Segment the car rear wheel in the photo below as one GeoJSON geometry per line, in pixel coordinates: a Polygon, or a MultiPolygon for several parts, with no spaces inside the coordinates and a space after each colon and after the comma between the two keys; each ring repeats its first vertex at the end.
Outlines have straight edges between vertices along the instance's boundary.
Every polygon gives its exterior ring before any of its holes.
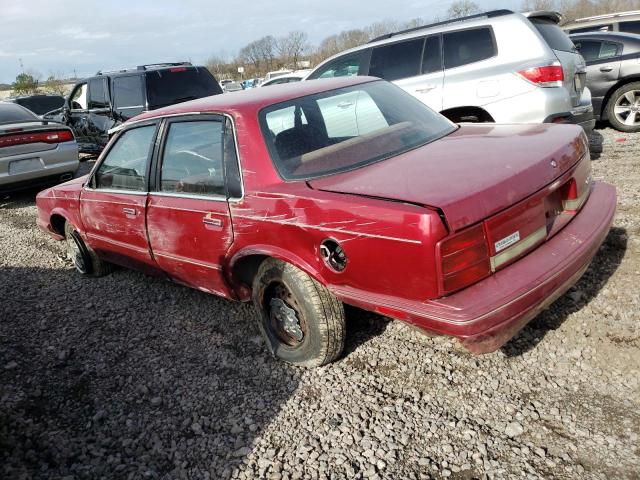
{"type": "Polygon", "coordinates": [[[304,272],[290,264],[276,259],[267,259],[260,266],[253,282],[253,302],[258,314],[258,324],[270,350],[277,357],[287,362],[306,367],[312,367],[324,365],[337,359],[343,350],[345,335],[345,318],[343,304],[323,286],[304,272]]]}
{"type": "Polygon", "coordinates": [[[609,122],[616,130],[627,132],[636,132],[640,131],[640,82],[635,82],[623,86],[616,90],[611,96],[607,103],[606,111],[609,122]]]}
{"type": "Polygon", "coordinates": [[[88,275],[97,277],[105,275],[111,271],[111,265],[101,260],[93,250],[85,244],[80,235],[70,222],[66,222],[64,230],[67,247],[67,257],[73,262],[74,266],[79,273],[83,275],[88,275]]]}

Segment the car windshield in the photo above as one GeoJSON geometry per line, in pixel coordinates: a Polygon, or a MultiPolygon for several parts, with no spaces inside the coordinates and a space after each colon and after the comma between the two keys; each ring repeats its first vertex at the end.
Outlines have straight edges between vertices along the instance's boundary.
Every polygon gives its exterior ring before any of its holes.
{"type": "Polygon", "coordinates": [[[186,67],[177,67],[175,68],[151,71],[146,74],[146,83],[147,87],[149,108],[153,109],[195,99],[222,93],[221,88],[211,74],[204,68],[186,67]]]}
{"type": "Polygon", "coordinates": [[[309,179],[351,170],[395,156],[438,139],[454,131],[456,126],[441,115],[431,110],[422,103],[396,86],[384,81],[375,81],[303,97],[270,106],[260,111],[259,118],[262,132],[271,156],[280,175],[287,180],[309,179]]]}
{"type": "Polygon", "coordinates": [[[0,103],[0,124],[4,124],[39,121],[39,119],[30,111],[14,103],[0,103]]]}

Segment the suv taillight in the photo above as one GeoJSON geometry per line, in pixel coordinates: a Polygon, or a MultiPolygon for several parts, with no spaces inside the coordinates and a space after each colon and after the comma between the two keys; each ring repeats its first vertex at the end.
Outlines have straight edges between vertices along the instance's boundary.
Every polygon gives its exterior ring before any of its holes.
{"type": "Polygon", "coordinates": [[[552,65],[534,67],[518,71],[517,73],[529,82],[541,87],[559,87],[563,85],[564,77],[564,72],[561,64],[554,64],[552,65]]]}
{"type": "Polygon", "coordinates": [[[28,133],[13,134],[0,137],[0,148],[4,147],[34,143],[57,143],[69,141],[74,139],[72,132],[69,130],[57,130],[55,131],[51,131],[28,133]]]}
{"type": "Polygon", "coordinates": [[[439,242],[437,247],[439,252],[441,280],[441,294],[445,295],[454,292],[472,284],[486,277],[491,274],[491,267],[488,248],[483,226],[480,224],[439,242]]]}

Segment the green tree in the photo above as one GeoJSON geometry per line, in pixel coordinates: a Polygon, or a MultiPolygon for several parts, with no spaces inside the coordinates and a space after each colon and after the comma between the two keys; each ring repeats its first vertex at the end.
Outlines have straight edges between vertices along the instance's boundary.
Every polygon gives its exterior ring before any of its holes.
{"type": "Polygon", "coordinates": [[[16,76],[16,81],[12,84],[12,88],[15,94],[21,95],[26,94],[32,94],[38,92],[39,81],[34,75],[23,72],[16,76]]]}

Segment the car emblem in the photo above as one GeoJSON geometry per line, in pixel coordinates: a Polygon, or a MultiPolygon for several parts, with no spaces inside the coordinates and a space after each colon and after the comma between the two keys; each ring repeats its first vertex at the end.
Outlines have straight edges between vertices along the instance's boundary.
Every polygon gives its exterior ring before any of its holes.
{"type": "Polygon", "coordinates": [[[550,163],[552,167],[556,168],[557,166],[557,162],[554,160],[553,159],[550,163]]]}

